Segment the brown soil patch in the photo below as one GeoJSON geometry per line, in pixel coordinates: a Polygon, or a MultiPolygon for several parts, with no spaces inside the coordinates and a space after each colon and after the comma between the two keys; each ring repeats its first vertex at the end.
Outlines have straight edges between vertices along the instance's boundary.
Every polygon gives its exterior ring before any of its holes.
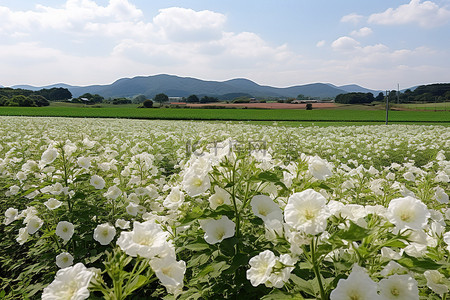
{"type": "MultiPolygon", "coordinates": [[[[234,107],[242,108],[245,107],[249,108],[272,109],[305,109],[307,104],[301,104],[279,103],[214,103],[196,104],[174,103],[171,104],[176,104],[185,105],[194,108],[198,108],[208,106],[234,107]]],[[[335,103],[312,103],[313,109],[325,109],[336,108],[335,103]]]]}

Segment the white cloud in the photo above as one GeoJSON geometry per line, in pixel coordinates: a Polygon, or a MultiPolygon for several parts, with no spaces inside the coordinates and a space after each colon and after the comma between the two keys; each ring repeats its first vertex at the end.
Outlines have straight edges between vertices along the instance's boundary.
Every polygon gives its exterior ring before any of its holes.
{"type": "Polygon", "coordinates": [[[355,37],[365,37],[373,33],[372,29],[368,27],[364,27],[357,30],[355,30],[351,32],[351,35],[355,37]]]}
{"type": "Polygon", "coordinates": [[[356,14],[357,13],[352,13],[347,15],[346,15],[341,18],[341,22],[345,22],[356,24],[363,20],[364,18],[364,16],[356,14]]]}
{"type": "Polygon", "coordinates": [[[354,39],[350,37],[346,36],[344,36],[335,40],[331,45],[332,49],[334,50],[341,51],[345,51],[345,52],[354,50],[358,47],[360,43],[354,39]]]}
{"type": "Polygon", "coordinates": [[[316,43],[316,47],[320,48],[321,47],[325,46],[326,42],[325,40],[322,40],[316,43]]]}
{"type": "Polygon", "coordinates": [[[450,20],[450,11],[444,7],[439,7],[436,3],[429,1],[422,2],[419,0],[411,0],[410,3],[402,5],[396,8],[390,8],[383,12],[370,15],[369,20],[368,18],[369,23],[388,25],[399,25],[415,23],[422,27],[428,28],[440,26],[446,23],[450,20]]]}
{"type": "Polygon", "coordinates": [[[0,28],[3,28],[3,33],[22,31],[31,31],[52,29],[60,31],[63,30],[75,32],[82,30],[87,22],[122,22],[126,20],[135,20],[141,18],[144,13],[126,0],[110,0],[107,6],[99,6],[94,1],[88,0],[69,0],[60,8],[55,8],[37,4],[35,10],[21,11],[13,11],[6,7],[0,7],[0,28]]]}
{"type": "Polygon", "coordinates": [[[223,30],[223,26],[226,21],[225,15],[207,10],[199,11],[177,7],[170,7],[172,8],[161,9],[158,15],[153,19],[153,23],[158,26],[168,39],[178,42],[193,41],[199,41],[220,39],[223,30]]]}

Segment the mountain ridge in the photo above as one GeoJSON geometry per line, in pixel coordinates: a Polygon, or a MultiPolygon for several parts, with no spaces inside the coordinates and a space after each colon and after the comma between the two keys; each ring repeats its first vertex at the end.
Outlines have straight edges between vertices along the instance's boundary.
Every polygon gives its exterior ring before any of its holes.
{"type": "Polygon", "coordinates": [[[152,99],[157,93],[164,93],[171,97],[186,97],[192,94],[214,96],[218,97],[228,94],[240,93],[252,95],[254,97],[274,98],[285,97],[296,97],[300,94],[310,97],[319,98],[332,98],[339,94],[351,92],[371,92],[376,96],[380,91],[367,89],[355,84],[340,86],[324,83],[313,83],[283,87],[275,87],[264,85],[260,85],[246,78],[238,78],[222,81],[211,81],[188,77],[181,77],[173,75],[162,74],[147,76],[137,76],[130,78],[120,78],[110,84],[101,85],[75,86],[62,83],[55,84],[39,87],[28,85],[16,85],[11,87],[35,90],[46,88],[62,87],[69,89],[74,97],[78,97],[86,93],[98,94],[106,98],[131,97],[142,94],[152,99]]]}

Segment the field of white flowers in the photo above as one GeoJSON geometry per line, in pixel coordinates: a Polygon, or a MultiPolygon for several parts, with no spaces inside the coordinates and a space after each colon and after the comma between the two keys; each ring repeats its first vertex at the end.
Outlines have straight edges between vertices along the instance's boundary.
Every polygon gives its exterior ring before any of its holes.
{"type": "Polygon", "coordinates": [[[0,298],[15,299],[37,298],[50,299],[303,299],[446,299],[450,287],[450,211],[449,207],[450,145],[450,129],[442,126],[406,126],[292,127],[223,123],[94,119],[0,117],[0,210],[2,215],[0,229],[0,298]]]}

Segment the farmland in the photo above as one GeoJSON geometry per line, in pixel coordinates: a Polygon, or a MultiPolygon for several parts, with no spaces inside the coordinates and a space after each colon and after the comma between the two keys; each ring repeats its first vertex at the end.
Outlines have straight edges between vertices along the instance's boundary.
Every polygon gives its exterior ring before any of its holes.
{"type": "MultiPolygon", "coordinates": [[[[0,115],[19,116],[58,116],[62,117],[105,118],[161,119],[176,120],[223,120],[244,121],[248,120],[259,121],[313,121],[317,122],[321,121],[338,122],[379,122],[381,123],[385,121],[385,112],[382,110],[375,110],[351,109],[351,108],[331,110],[326,109],[309,111],[293,109],[233,109],[167,108],[139,109],[134,106],[109,106],[105,107],[79,106],[51,106],[45,107],[37,107],[33,108],[19,107],[2,107],[0,110],[0,115]]],[[[389,111],[389,120],[393,122],[403,122],[450,123],[449,112],[443,111],[389,111]]]]}
{"type": "Polygon", "coordinates": [[[241,297],[271,299],[336,299],[351,286],[354,293],[376,297],[396,289],[406,299],[438,299],[446,296],[450,251],[450,215],[448,211],[450,139],[448,127],[437,125],[346,126],[312,127],[273,125],[221,122],[79,118],[15,117],[0,117],[0,209],[2,213],[0,259],[1,296],[9,299],[44,298],[71,293],[81,299],[88,298],[205,299],[241,297]],[[67,290],[67,283],[76,288],[67,290]]]}

